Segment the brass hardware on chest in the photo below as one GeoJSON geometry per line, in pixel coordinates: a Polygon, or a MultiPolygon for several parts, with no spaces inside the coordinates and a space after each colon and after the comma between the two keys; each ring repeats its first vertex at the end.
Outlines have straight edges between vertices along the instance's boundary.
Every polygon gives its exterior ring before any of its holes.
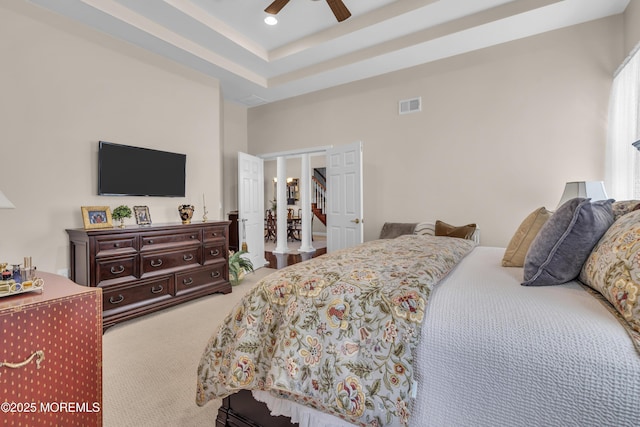
{"type": "Polygon", "coordinates": [[[163,262],[162,263],[162,259],[157,259],[159,260],[151,260],[150,263],[151,266],[156,268],[161,266],[163,262]]]}
{"type": "Polygon", "coordinates": [[[194,282],[192,278],[191,277],[187,279],[183,279],[183,284],[186,285],[190,285],[194,282]]]}
{"type": "Polygon", "coordinates": [[[161,285],[159,285],[151,288],[151,292],[154,294],[156,294],[161,293],[164,289],[165,288],[161,285]]]}
{"type": "Polygon", "coordinates": [[[211,273],[211,277],[214,278],[219,278],[221,275],[219,271],[215,271],[211,273]]]}
{"type": "Polygon", "coordinates": [[[40,365],[44,358],[44,350],[39,350],[31,354],[28,358],[21,362],[14,363],[10,362],[0,362],[0,367],[4,367],[14,369],[20,368],[29,364],[36,357],[36,365],[37,369],[40,369],[40,365]]]}
{"type": "Polygon", "coordinates": [[[214,256],[218,256],[220,253],[221,252],[217,249],[210,251],[210,255],[214,256]]]}
{"type": "Polygon", "coordinates": [[[189,261],[193,260],[194,257],[193,254],[187,254],[183,255],[183,260],[185,261],[189,261]]]}

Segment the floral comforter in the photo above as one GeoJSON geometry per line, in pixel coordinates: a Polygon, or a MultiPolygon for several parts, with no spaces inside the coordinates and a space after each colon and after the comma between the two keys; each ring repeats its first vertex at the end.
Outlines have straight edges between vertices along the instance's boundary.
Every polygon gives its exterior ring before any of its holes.
{"type": "Polygon", "coordinates": [[[472,241],[457,238],[409,235],[389,240],[375,240],[356,247],[334,252],[275,272],[258,283],[232,311],[207,344],[198,368],[197,405],[203,405],[211,399],[223,397],[242,389],[261,389],[335,415],[356,424],[374,426],[407,425],[410,414],[414,367],[413,362],[425,309],[431,290],[475,245],[472,241]]]}

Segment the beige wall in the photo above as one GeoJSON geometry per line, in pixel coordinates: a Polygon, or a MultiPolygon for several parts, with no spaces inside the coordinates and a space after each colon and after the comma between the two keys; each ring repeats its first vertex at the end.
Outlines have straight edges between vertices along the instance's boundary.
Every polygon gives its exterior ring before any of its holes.
{"type": "Polygon", "coordinates": [[[224,129],[223,133],[224,181],[224,210],[225,216],[229,212],[238,209],[237,187],[237,176],[238,152],[248,152],[247,127],[247,108],[241,105],[225,101],[223,111],[223,125],[224,129]]]}
{"type": "Polygon", "coordinates": [[[625,55],[629,54],[634,47],[640,42],[640,0],[631,0],[624,13],[624,49],[625,55]]]}
{"type": "Polygon", "coordinates": [[[202,216],[202,197],[205,192],[210,219],[221,218],[222,199],[220,137],[220,93],[217,80],[205,78],[158,57],[49,13],[24,1],[0,2],[0,48],[2,63],[0,70],[0,104],[0,141],[2,153],[0,188],[15,205],[16,209],[0,211],[0,261],[17,262],[30,255],[38,269],[55,272],[68,268],[68,242],[65,229],[82,227],[80,206],[103,205],[112,209],[121,204],[149,206],[153,223],[178,222],[177,205],[190,202],[196,205],[195,219],[202,216]],[[187,198],[97,197],[97,140],[102,140],[187,154],[187,198]]]}
{"type": "Polygon", "coordinates": [[[505,246],[520,222],[529,212],[541,206],[555,209],[567,180],[603,180],[603,159],[608,98],[613,72],[622,59],[623,17],[619,15],[370,79],[259,107],[248,109],[249,151],[254,154],[325,145],[339,145],[361,140],[364,145],[364,196],[365,240],[376,238],[384,221],[415,221],[440,219],[453,224],[478,223],[482,231],[482,245],[505,246]],[[398,100],[422,96],[422,113],[401,116],[397,114],[398,100]]]}

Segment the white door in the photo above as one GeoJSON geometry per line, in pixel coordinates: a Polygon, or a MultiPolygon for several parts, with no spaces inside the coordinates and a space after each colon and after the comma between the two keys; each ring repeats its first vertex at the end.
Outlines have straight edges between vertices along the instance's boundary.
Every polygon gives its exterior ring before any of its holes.
{"type": "Polygon", "coordinates": [[[238,157],[238,231],[240,250],[246,245],[249,255],[255,269],[260,268],[267,264],[264,255],[264,186],[263,159],[239,152],[238,157]]]}
{"type": "Polygon", "coordinates": [[[331,252],[340,249],[357,245],[363,242],[363,214],[362,143],[360,141],[348,145],[328,149],[326,162],[327,168],[327,251],[331,252]]]}

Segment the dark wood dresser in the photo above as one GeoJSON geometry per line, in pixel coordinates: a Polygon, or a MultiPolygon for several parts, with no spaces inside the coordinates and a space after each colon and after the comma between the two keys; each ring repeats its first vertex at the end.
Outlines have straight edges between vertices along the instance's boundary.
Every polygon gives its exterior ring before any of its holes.
{"type": "Polygon", "coordinates": [[[0,363],[0,383],[2,410],[0,417],[4,425],[21,426],[102,426],[102,302],[100,289],[81,287],[62,276],[38,271],[36,275],[44,280],[43,290],[13,295],[0,298],[0,363]]]}
{"type": "Polygon", "coordinates": [[[228,279],[228,245],[229,221],[212,221],[187,224],[164,224],[149,226],[132,226],[90,230],[80,229],[68,229],[70,244],[70,279],[81,285],[103,288],[103,324],[104,330],[117,323],[203,296],[218,292],[229,293],[232,289],[228,279]]]}

